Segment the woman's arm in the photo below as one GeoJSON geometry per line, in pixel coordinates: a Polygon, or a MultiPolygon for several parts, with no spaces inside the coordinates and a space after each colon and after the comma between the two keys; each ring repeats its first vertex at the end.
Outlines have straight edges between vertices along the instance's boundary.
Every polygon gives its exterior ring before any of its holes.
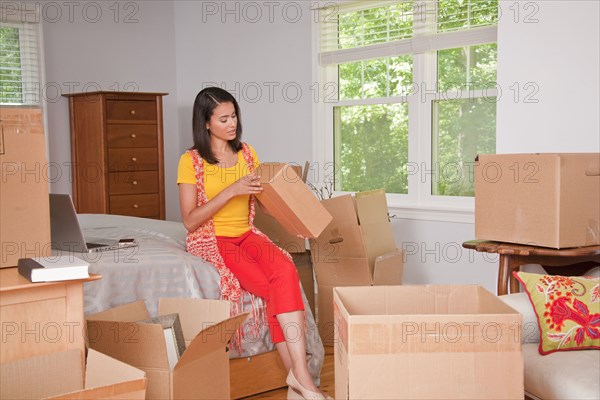
{"type": "Polygon", "coordinates": [[[185,227],[188,231],[194,231],[209,219],[224,206],[230,200],[234,197],[241,195],[248,195],[260,193],[262,190],[258,177],[254,174],[250,174],[240,179],[226,188],[202,206],[197,206],[197,187],[193,184],[179,183],[179,193],[180,207],[183,223],[185,227]]]}

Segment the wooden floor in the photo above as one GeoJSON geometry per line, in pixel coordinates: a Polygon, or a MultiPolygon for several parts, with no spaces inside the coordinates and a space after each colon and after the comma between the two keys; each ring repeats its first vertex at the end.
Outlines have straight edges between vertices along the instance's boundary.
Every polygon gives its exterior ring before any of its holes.
{"type": "MultiPolygon", "coordinates": [[[[321,373],[321,384],[320,389],[324,391],[333,398],[334,396],[334,362],[333,347],[325,347],[325,355],[324,362],[321,373]]],[[[267,392],[257,395],[245,398],[248,400],[259,400],[257,399],[266,400],[286,400],[287,396],[287,387],[284,388],[267,392]]]]}

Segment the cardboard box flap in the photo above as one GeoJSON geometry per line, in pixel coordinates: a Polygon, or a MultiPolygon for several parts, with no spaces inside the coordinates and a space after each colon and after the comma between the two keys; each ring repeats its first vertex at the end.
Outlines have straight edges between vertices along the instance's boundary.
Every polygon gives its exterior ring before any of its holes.
{"type": "Polygon", "coordinates": [[[293,165],[283,162],[262,162],[257,169],[257,173],[260,177],[262,182],[272,182],[274,178],[278,173],[284,173],[284,178],[293,181],[301,180],[301,181],[305,182],[305,179],[303,179],[302,167],[298,165],[293,165]]]}
{"type": "Polygon", "coordinates": [[[85,388],[89,389],[119,383],[136,380],[145,380],[146,375],[144,371],[119,361],[92,349],[88,349],[87,364],[85,378],[85,388]]]}
{"type": "Polygon", "coordinates": [[[185,341],[190,342],[197,336],[199,332],[209,326],[225,320],[230,316],[230,307],[229,302],[221,300],[198,299],[182,298],[160,298],[158,305],[158,316],[178,313],[185,341]]]}
{"type": "Polygon", "coordinates": [[[193,362],[199,358],[216,351],[225,351],[224,347],[235,333],[238,328],[243,324],[249,313],[244,313],[228,319],[202,330],[191,342],[175,367],[175,371],[189,363],[193,362]]]}
{"type": "Polygon", "coordinates": [[[398,286],[384,286],[336,287],[335,291],[340,300],[344,305],[351,318],[359,316],[365,316],[384,313],[388,315],[408,315],[412,316],[447,315],[470,317],[474,315],[489,314],[506,315],[515,314],[511,308],[495,301],[495,296],[476,285],[402,285],[402,290],[398,290],[398,286]]]}
{"type": "Polygon", "coordinates": [[[313,238],[318,236],[331,220],[331,216],[290,165],[278,163],[264,163],[259,166],[260,181],[263,186],[263,191],[256,197],[269,214],[276,218],[289,233],[307,238],[313,238]]]}
{"type": "Polygon", "coordinates": [[[256,173],[260,178],[261,183],[268,183],[273,182],[278,174],[283,174],[284,178],[288,180],[296,181],[301,179],[297,172],[292,168],[285,168],[288,167],[288,163],[279,162],[261,162],[257,169],[256,173]]]}
{"type": "Polygon", "coordinates": [[[52,397],[49,399],[71,399],[84,400],[107,399],[137,399],[141,400],[145,398],[146,380],[145,372],[90,349],[88,353],[87,361],[85,389],[52,397]]]}
{"type": "Polygon", "coordinates": [[[85,318],[90,321],[110,321],[133,322],[142,320],[151,319],[144,301],[140,300],[119,306],[118,306],[105,311],[89,315],[85,318]]]}
{"type": "Polygon", "coordinates": [[[375,259],[373,277],[373,285],[401,285],[403,276],[403,251],[396,251],[379,256],[375,259]]]}
{"type": "Polygon", "coordinates": [[[81,390],[84,384],[83,357],[82,351],[77,349],[55,353],[0,364],[0,399],[38,399],[70,392],[81,390]]]}
{"type": "Polygon", "coordinates": [[[306,240],[295,235],[291,234],[273,217],[265,213],[260,203],[255,203],[260,205],[255,208],[256,214],[255,212],[254,224],[259,230],[267,235],[275,245],[291,253],[304,253],[306,250],[306,240]]]}
{"type": "Polygon", "coordinates": [[[307,237],[312,237],[312,234],[302,226],[302,220],[295,215],[289,212],[285,208],[281,208],[278,204],[267,197],[258,198],[261,205],[279,222],[289,234],[307,237]]]}
{"type": "Polygon", "coordinates": [[[356,224],[346,222],[334,223],[329,224],[320,236],[316,239],[310,240],[311,256],[314,263],[321,262],[326,262],[340,256],[341,257],[367,258],[363,236],[360,227],[356,224]]]}
{"type": "Polygon", "coordinates": [[[355,198],[357,213],[360,224],[382,222],[389,222],[388,214],[388,210],[385,191],[381,189],[356,193],[355,198]]]}
{"type": "Polygon", "coordinates": [[[371,273],[373,273],[375,258],[383,254],[396,251],[397,247],[394,238],[391,224],[386,220],[372,223],[365,223],[360,225],[360,229],[363,242],[367,257],[369,260],[369,265],[371,269],[371,273]]]}
{"type": "Polygon", "coordinates": [[[88,338],[91,348],[116,359],[139,368],[158,368],[169,369],[169,365],[163,327],[159,324],[126,322],[116,321],[88,320],[87,324],[88,338]]]}
{"type": "Polygon", "coordinates": [[[361,258],[339,257],[333,260],[316,263],[314,264],[318,285],[343,286],[370,285],[372,277],[369,271],[367,258],[361,258]]]}
{"type": "Polygon", "coordinates": [[[326,229],[329,229],[332,224],[350,223],[358,225],[358,221],[353,199],[351,195],[350,194],[322,200],[321,203],[334,219],[326,229]]]}

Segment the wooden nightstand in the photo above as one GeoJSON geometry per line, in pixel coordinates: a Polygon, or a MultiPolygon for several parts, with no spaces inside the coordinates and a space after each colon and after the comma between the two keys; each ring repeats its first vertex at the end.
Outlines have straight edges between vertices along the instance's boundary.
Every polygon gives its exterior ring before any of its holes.
{"type": "Polygon", "coordinates": [[[83,283],[101,279],[101,275],[91,274],[90,279],[42,283],[32,283],[18,273],[17,267],[0,269],[0,325],[2,329],[2,342],[0,346],[0,363],[8,362],[40,355],[73,349],[80,349],[83,356],[85,347],[84,325],[83,283]]]}

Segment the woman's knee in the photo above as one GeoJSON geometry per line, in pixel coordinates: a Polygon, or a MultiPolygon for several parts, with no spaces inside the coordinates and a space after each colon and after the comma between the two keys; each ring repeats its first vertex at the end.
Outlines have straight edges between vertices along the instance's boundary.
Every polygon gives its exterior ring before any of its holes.
{"type": "Polygon", "coordinates": [[[299,277],[298,272],[295,266],[292,262],[286,262],[281,264],[280,268],[277,269],[276,274],[277,278],[283,281],[288,282],[296,283],[299,281],[299,277]]]}

